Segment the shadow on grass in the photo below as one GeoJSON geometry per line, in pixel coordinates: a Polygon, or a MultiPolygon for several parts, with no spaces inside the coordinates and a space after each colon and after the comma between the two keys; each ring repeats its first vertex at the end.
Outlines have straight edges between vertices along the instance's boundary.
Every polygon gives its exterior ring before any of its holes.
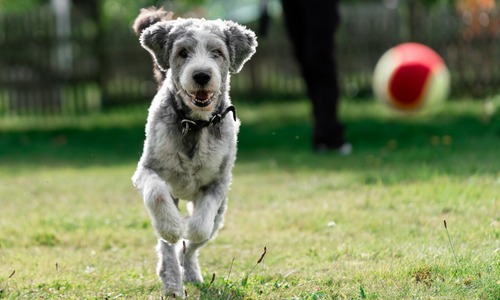
{"type": "MultiPolygon", "coordinates": [[[[281,125],[242,125],[239,137],[239,148],[237,164],[242,166],[254,163],[261,164],[263,169],[270,165],[289,172],[308,170],[313,171],[348,171],[366,174],[364,183],[375,182],[380,179],[388,183],[415,179],[415,169],[423,170],[433,176],[436,172],[454,176],[467,177],[477,173],[488,173],[496,176],[500,166],[500,160],[497,159],[500,133],[500,120],[494,119],[486,125],[475,117],[456,117],[445,120],[437,119],[416,124],[401,122],[384,123],[373,119],[350,120],[346,122],[347,136],[354,147],[354,152],[349,156],[339,156],[334,153],[320,154],[313,153],[310,145],[311,135],[311,126],[304,122],[291,122],[281,125]]],[[[104,166],[136,163],[141,155],[144,138],[144,126],[137,126],[128,128],[114,128],[85,130],[73,129],[50,131],[5,131],[0,133],[0,163],[4,169],[13,172],[24,168],[57,167],[67,167],[82,168],[90,166],[104,166]]]]}

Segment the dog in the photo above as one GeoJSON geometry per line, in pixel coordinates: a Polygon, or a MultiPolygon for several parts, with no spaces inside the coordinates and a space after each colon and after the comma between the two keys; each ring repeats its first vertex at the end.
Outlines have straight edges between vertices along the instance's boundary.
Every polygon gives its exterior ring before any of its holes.
{"type": "Polygon", "coordinates": [[[159,84],[159,89],[152,102],[147,120],[144,150],[132,179],[134,185],[142,196],[153,227],[159,239],[157,249],[159,260],[157,272],[166,292],[180,295],[183,291],[183,282],[203,282],[198,261],[198,249],[214,238],[222,226],[227,208],[227,194],[232,178],[231,171],[236,159],[237,139],[240,123],[236,116],[236,111],[229,98],[229,87],[230,73],[237,73],[256,51],[257,42],[255,33],[245,27],[231,21],[196,19],[171,19],[172,15],[161,9],[142,9],[133,26],[140,37],[140,43],[153,56],[155,63],[155,76],[159,84]],[[188,215],[182,216],[178,209],[179,199],[188,201],[188,215]],[[181,248],[181,239],[186,246],[181,248]]]}

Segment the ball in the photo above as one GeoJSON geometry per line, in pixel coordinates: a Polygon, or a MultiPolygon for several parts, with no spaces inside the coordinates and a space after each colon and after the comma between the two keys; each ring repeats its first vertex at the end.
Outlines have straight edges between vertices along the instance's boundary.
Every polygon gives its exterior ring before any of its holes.
{"type": "Polygon", "coordinates": [[[435,106],[446,100],[450,89],[450,74],[443,60],[435,51],[424,45],[416,43],[404,43],[392,48],[385,52],[376,65],[373,77],[373,90],[378,100],[400,111],[412,112],[435,106]]]}

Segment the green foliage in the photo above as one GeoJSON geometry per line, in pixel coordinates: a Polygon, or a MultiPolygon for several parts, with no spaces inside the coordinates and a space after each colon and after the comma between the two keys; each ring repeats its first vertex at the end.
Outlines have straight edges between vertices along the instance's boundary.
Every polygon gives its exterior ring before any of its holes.
{"type": "Polygon", "coordinates": [[[34,235],[33,238],[35,245],[44,246],[55,246],[58,242],[57,238],[56,237],[53,233],[42,232],[34,235]]]}
{"type": "Polygon", "coordinates": [[[362,299],[366,299],[365,293],[361,285],[360,288],[360,296],[362,299]]]}
{"type": "Polygon", "coordinates": [[[101,15],[105,24],[110,25],[114,23],[121,22],[127,24],[127,25],[132,23],[139,13],[140,9],[146,7],[155,6],[158,1],[148,0],[138,0],[134,1],[120,0],[101,0],[100,6],[101,15]]]}
{"type": "MultiPolygon", "coordinates": [[[[132,23],[139,13],[140,9],[153,6],[161,5],[161,2],[157,0],[138,0],[134,1],[124,0],[101,0],[101,9],[104,22],[109,25],[117,22],[122,22],[128,25],[132,23]]],[[[173,0],[171,6],[167,6],[166,9],[170,10],[174,10],[176,14],[183,14],[192,10],[201,5],[205,4],[208,0],[185,0],[177,1],[173,0]]]]}
{"type": "Polygon", "coordinates": [[[241,284],[241,286],[246,287],[248,279],[248,275],[247,275],[242,279],[241,284]]]}
{"type": "MultiPolygon", "coordinates": [[[[418,2],[424,6],[429,7],[430,7],[443,4],[452,4],[458,1],[459,0],[399,0],[398,2],[403,5],[407,4],[410,2],[418,2]]],[[[342,0],[342,3],[366,3],[373,2],[380,3],[380,1],[378,0],[342,0]]]]}
{"type": "Polygon", "coordinates": [[[315,292],[311,294],[311,295],[306,298],[306,299],[310,300],[314,300],[325,299],[327,297],[327,293],[326,293],[322,291],[318,291],[320,292],[315,292]]]}
{"type": "MultiPolygon", "coordinates": [[[[431,7],[439,5],[448,4],[453,4],[456,2],[458,2],[458,0],[421,0],[421,3],[424,5],[422,6],[431,7]]],[[[412,0],[414,1],[416,0],[412,0]]]]}
{"type": "Polygon", "coordinates": [[[0,0],[0,11],[7,13],[16,12],[22,12],[31,10],[43,4],[45,2],[42,0],[14,0],[16,1],[10,0],[0,0]]]}

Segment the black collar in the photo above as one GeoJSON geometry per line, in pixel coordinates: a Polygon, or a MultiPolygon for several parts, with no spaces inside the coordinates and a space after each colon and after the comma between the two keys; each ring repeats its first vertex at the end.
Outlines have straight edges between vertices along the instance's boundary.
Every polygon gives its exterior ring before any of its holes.
{"type": "Polygon", "coordinates": [[[234,121],[236,121],[236,108],[232,105],[228,106],[224,111],[220,111],[214,114],[209,121],[197,120],[199,121],[194,121],[187,118],[183,111],[179,110],[174,103],[174,109],[178,117],[181,121],[182,131],[182,137],[185,137],[189,131],[199,131],[204,128],[213,126],[218,129],[219,139],[221,138],[221,131],[220,129],[223,124],[223,120],[228,113],[229,112],[233,112],[234,121]]]}

